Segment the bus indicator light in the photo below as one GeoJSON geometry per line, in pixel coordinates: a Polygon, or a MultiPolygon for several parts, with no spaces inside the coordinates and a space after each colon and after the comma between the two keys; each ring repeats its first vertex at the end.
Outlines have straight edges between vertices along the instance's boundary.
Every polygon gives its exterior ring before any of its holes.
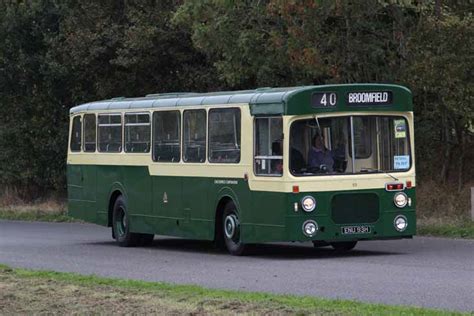
{"type": "Polygon", "coordinates": [[[386,185],[386,191],[400,191],[404,189],[404,187],[403,183],[389,183],[387,184],[386,185]]]}
{"type": "Polygon", "coordinates": [[[295,193],[299,193],[299,186],[298,185],[294,185],[292,188],[292,192],[295,193]]]}
{"type": "Polygon", "coordinates": [[[407,182],[406,180],[406,188],[408,189],[412,188],[412,183],[409,179],[407,182]]]}

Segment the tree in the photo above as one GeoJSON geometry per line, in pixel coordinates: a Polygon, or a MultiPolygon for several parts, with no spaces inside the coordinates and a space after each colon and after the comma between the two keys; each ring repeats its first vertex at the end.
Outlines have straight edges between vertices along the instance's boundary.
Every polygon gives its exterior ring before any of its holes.
{"type": "Polygon", "coordinates": [[[0,12],[0,39],[0,108],[0,173],[0,181],[16,187],[21,187],[26,195],[34,194],[38,195],[57,185],[64,183],[64,160],[54,158],[63,156],[65,143],[61,137],[68,126],[64,118],[65,107],[59,104],[51,109],[50,104],[57,104],[58,100],[49,88],[49,70],[46,64],[46,57],[48,50],[48,41],[58,30],[58,22],[59,10],[58,6],[48,1],[38,1],[16,4],[2,3],[3,8],[0,12]]]}
{"type": "Polygon", "coordinates": [[[198,2],[186,1],[178,10],[175,16],[175,22],[191,29],[194,44],[212,59],[221,78],[232,87],[246,87],[268,85],[322,84],[332,82],[392,82],[396,80],[406,56],[406,39],[409,32],[413,28],[420,9],[414,5],[395,2],[381,1],[348,2],[342,1],[268,1],[231,3],[226,1],[207,0],[198,2]]]}
{"type": "Polygon", "coordinates": [[[188,33],[175,27],[169,21],[178,4],[172,1],[137,1],[87,2],[71,1],[61,2],[38,0],[25,2],[1,2],[0,19],[0,80],[0,147],[0,184],[19,188],[24,198],[34,198],[49,190],[64,190],[69,108],[78,104],[101,99],[122,96],[142,96],[149,93],[190,90],[213,90],[219,88],[215,76],[205,56],[194,49],[188,33]]]}
{"type": "Polygon", "coordinates": [[[450,171],[454,171],[457,176],[458,189],[461,190],[464,180],[473,175],[472,170],[465,169],[466,157],[473,157],[472,143],[473,135],[472,127],[474,120],[474,85],[473,81],[474,57],[474,19],[472,15],[459,16],[451,12],[449,6],[440,12],[433,15],[432,11],[426,11],[411,39],[409,45],[409,63],[405,77],[408,85],[412,87],[415,95],[417,122],[419,129],[419,158],[427,160],[431,163],[422,165],[422,169],[439,170],[439,177],[444,183],[449,180],[450,171]]]}

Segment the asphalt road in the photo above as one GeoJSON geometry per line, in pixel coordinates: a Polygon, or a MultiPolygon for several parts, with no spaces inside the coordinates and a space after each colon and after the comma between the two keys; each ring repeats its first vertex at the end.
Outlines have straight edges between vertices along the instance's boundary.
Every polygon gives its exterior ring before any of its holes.
{"type": "Polygon", "coordinates": [[[409,240],[360,242],[354,251],[343,255],[337,254],[329,248],[314,249],[311,244],[270,244],[258,246],[254,255],[245,257],[234,257],[214,249],[212,243],[163,237],[156,237],[152,246],[144,248],[121,248],[115,245],[108,228],[85,224],[0,221],[0,262],[14,267],[41,269],[153,281],[161,281],[182,284],[196,284],[211,288],[217,288],[292,294],[347,299],[396,305],[411,305],[463,311],[474,311],[474,240],[459,240],[419,237],[409,240]]]}

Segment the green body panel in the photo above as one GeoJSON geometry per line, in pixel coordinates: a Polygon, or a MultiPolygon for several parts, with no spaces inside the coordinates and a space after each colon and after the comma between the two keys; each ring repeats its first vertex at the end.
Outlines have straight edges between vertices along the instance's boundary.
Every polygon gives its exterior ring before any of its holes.
{"type": "Polygon", "coordinates": [[[313,219],[318,223],[319,231],[316,236],[311,239],[327,241],[350,240],[379,239],[388,238],[400,238],[412,236],[416,233],[415,199],[415,187],[404,191],[408,197],[412,199],[412,204],[402,209],[397,208],[393,202],[393,197],[396,192],[388,192],[384,189],[361,190],[322,192],[307,192],[295,194],[288,194],[290,203],[300,202],[303,197],[307,195],[311,195],[316,199],[317,203],[316,209],[310,213],[305,213],[301,209],[297,212],[288,212],[292,215],[287,215],[287,227],[294,227],[299,229],[291,229],[287,230],[287,236],[288,240],[298,240],[302,241],[310,239],[305,237],[301,234],[301,227],[304,221],[308,219],[313,219]],[[336,225],[331,217],[331,201],[335,194],[371,193],[376,194],[379,198],[379,217],[377,221],[372,223],[353,223],[357,225],[365,224],[371,227],[371,233],[363,235],[353,235],[343,236],[341,233],[341,227],[346,226],[351,226],[351,223],[336,225]],[[396,231],[393,224],[394,218],[398,215],[403,215],[407,217],[409,223],[407,229],[401,233],[396,231]]]}
{"type": "Polygon", "coordinates": [[[156,177],[152,177],[152,186],[153,212],[154,218],[150,218],[150,221],[155,225],[152,225],[164,233],[162,234],[173,235],[180,235],[179,225],[181,220],[183,223],[183,199],[181,198],[183,178],[179,177],[164,177],[158,176],[156,177]]]}
{"type": "Polygon", "coordinates": [[[110,223],[109,208],[113,194],[117,191],[124,195],[131,220],[131,231],[209,240],[214,239],[214,228],[218,203],[223,198],[231,198],[237,207],[241,221],[241,235],[243,242],[250,243],[278,241],[297,241],[320,240],[329,241],[398,238],[406,238],[415,234],[416,227],[415,204],[415,188],[404,190],[412,202],[411,206],[400,209],[396,208],[393,202],[394,192],[388,192],[383,189],[349,191],[285,193],[276,192],[250,191],[248,183],[243,179],[218,179],[206,177],[184,177],[150,176],[147,166],[114,166],[68,165],[69,216],[106,226],[110,223]],[[370,225],[371,230],[370,234],[345,236],[341,235],[341,227],[351,224],[336,225],[331,218],[331,202],[334,194],[371,193],[379,197],[379,215],[377,221],[370,223],[353,223],[370,225]],[[312,195],[318,203],[314,212],[306,213],[299,207],[298,212],[294,212],[294,203],[299,203],[305,195],[312,195]],[[303,221],[314,219],[319,225],[319,231],[314,238],[305,237],[302,232],[303,221]],[[408,220],[408,228],[402,233],[395,231],[393,224],[395,215],[405,215],[408,220]],[[96,187],[96,194],[89,192],[96,187]]]}

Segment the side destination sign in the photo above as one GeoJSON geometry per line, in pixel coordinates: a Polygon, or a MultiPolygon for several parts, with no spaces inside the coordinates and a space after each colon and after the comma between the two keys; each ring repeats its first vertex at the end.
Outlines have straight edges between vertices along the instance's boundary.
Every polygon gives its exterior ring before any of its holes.
{"type": "Polygon", "coordinates": [[[392,104],[393,96],[392,91],[377,91],[375,92],[351,92],[347,94],[347,104],[350,105],[388,105],[392,104]]]}

